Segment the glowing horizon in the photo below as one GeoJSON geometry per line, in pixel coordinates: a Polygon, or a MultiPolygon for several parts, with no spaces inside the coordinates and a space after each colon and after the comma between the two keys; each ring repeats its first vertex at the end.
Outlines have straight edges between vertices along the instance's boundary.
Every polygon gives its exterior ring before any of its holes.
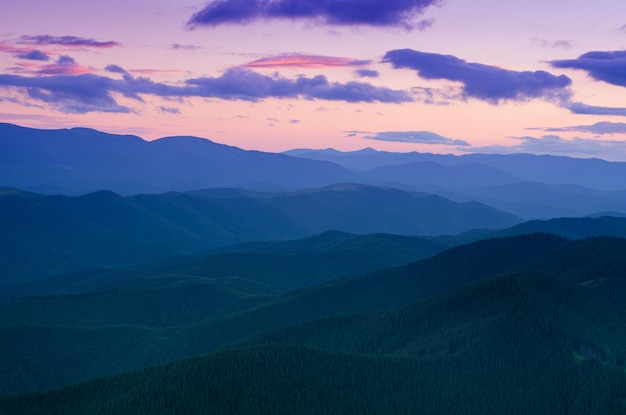
{"type": "Polygon", "coordinates": [[[345,151],[371,147],[382,150],[465,154],[469,152],[526,152],[626,160],[626,21],[620,21],[618,0],[571,4],[564,11],[559,5],[536,1],[504,4],[491,0],[472,3],[413,0],[370,2],[367,10],[357,0],[349,1],[340,8],[329,2],[314,9],[282,8],[282,0],[258,8],[238,9],[232,0],[195,4],[195,11],[177,4],[157,4],[141,0],[97,5],[36,0],[28,5],[17,2],[7,5],[0,19],[4,32],[0,37],[0,121],[43,129],[87,127],[109,132],[135,134],[149,140],[170,135],[193,135],[248,149],[282,151],[294,148],[334,148],[345,151]]]}

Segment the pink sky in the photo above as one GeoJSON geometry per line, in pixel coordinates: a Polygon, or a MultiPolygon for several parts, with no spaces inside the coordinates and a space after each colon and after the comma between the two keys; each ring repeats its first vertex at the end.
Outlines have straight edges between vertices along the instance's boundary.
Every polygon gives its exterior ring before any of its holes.
{"type": "Polygon", "coordinates": [[[193,135],[244,148],[278,152],[293,148],[327,148],[353,150],[368,147],[388,150],[456,153],[477,152],[527,152],[626,160],[626,19],[622,0],[579,1],[411,0],[381,0],[364,6],[356,0],[344,1],[340,9],[331,1],[315,9],[305,9],[298,0],[187,2],[132,0],[103,2],[30,0],[2,5],[0,20],[0,121],[38,128],[90,127],[109,132],[136,134],[148,140],[169,135],[193,135]]]}

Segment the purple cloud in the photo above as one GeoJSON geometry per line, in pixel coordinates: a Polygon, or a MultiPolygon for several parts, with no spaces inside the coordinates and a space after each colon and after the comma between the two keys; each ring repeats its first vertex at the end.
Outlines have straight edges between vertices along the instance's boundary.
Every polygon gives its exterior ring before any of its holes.
{"type": "Polygon", "coordinates": [[[110,64],[105,67],[105,71],[113,73],[118,73],[124,75],[128,75],[130,76],[128,72],[126,70],[119,66],[118,65],[110,64]]]}
{"type": "Polygon", "coordinates": [[[300,76],[294,80],[276,76],[270,77],[242,68],[234,68],[227,71],[219,78],[198,78],[187,80],[187,87],[177,87],[157,88],[168,94],[191,95],[205,97],[215,97],[224,99],[235,100],[257,101],[266,98],[298,98],[353,102],[377,102],[394,103],[409,102],[413,100],[407,92],[381,87],[376,87],[370,84],[357,82],[348,82],[344,84],[335,82],[329,82],[325,76],[319,75],[311,78],[300,76]]]}
{"type": "Polygon", "coordinates": [[[72,65],[76,64],[76,63],[75,59],[67,55],[63,55],[59,57],[56,63],[60,65],[72,65]]]}
{"type": "Polygon", "coordinates": [[[181,113],[179,109],[178,108],[161,106],[160,105],[159,109],[161,112],[175,115],[180,115],[181,113]]]}
{"type": "Polygon", "coordinates": [[[579,102],[565,102],[562,106],[567,109],[571,112],[575,114],[596,115],[607,115],[622,116],[626,116],[626,108],[620,107],[612,107],[594,106],[586,104],[579,102]]]}
{"type": "Polygon", "coordinates": [[[109,78],[88,74],[75,76],[67,75],[58,75],[38,77],[26,77],[15,75],[5,75],[0,75],[0,87],[14,87],[23,88],[29,98],[51,104],[63,112],[70,113],[85,113],[93,111],[127,113],[131,112],[130,108],[119,105],[111,95],[111,91],[120,90],[116,86],[115,81],[109,78]]]}
{"type": "Polygon", "coordinates": [[[214,0],[207,4],[199,11],[192,16],[187,23],[188,27],[193,29],[199,26],[215,26],[223,24],[246,24],[256,20],[267,19],[314,20],[330,25],[362,25],[380,27],[399,27],[407,29],[424,29],[433,23],[416,22],[416,18],[424,12],[427,8],[439,3],[440,0],[327,0],[312,1],[292,0],[214,0]]]}
{"type": "MultiPolygon", "coordinates": [[[[259,74],[250,70],[239,68],[230,69],[221,76],[187,79],[184,85],[172,85],[155,82],[145,77],[134,77],[118,65],[110,65],[105,68],[110,73],[122,74],[121,80],[93,74],[69,75],[54,75],[39,77],[29,77],[14,75],[0,75],[0,87],[20,88],[32,99],[51,104],[65,112],[82,113],[95,111],[114,112],[132,112],[129,108],[118,104],[113,97],[112,93],[119,93],[128,98],[144,103],[142,95],[151,95],[168,98],[198,97],[231,100],[241,100],[254,102],[269,98],[314,99],[351,102],[375,102],[396,103],[409,102],[413,100],[407,92],[378,87],[366,83],[354,82],[343,83],[331,82],[325,77],[321,75],[310,78],[302,76],[295,79],[284,78],[277,75],[272,77],[259,74]]],[[[71,67],[76,65],[55,65],[71,67]]]]}
{"type": "Polygon", "coordinates": [[[371,78],[375,78],[379,77],[379,72],[375,70],[365,69],[359,69],[355,71],[355,74],[359,77],[363,78],[367,77],[371,78]]]}
{"type": "Polygon", "coordinates": [[[80,75],[94,72],[94,70],[88,67],[80,65],[71,57],[66,55],[61,55],[54,64],[49,64],[38,67],[40,68],[33,72],[38,75],[80,75]]]}
{"type": "Polygon", "coordinates": [[[568,68],[584,70],[594,79],[616,85],[626,87],[626,49],[619,51],[596,51],[588,52],[575,59],[561,60],[556,60],[551,62],[552,66],[558,68],[568,68]]]}
{"type": "Polygon", "coordinates": [[[17,58],[21,59],[39,61],[47,61],[50,59],[48,55],[41,51],[35,49],[30,51],[26,53],[22,53],[17,55],[17,58]]]}
{"type": "Polygon", "coordinates": [[[582,125],[565,127],[551,128],[544,128],[543,131],[554,132],[584,132],[602,135],[609,134],[607,135],[618,134],[626,134],[626,123],[598,122],[591,125],[582,125]]]}
{"type": "Polygon", "coordinates": [[[429,144],[433,145],[438,144],[461,146],[471,146],[467,141],[448,138],[432,132],[426,131],[394,131],[392,132],[380,132],[373,135],[365,135],[363,138],[380,141],[393,142],[401,142],[425,144],[429,144]]]}
{"type": "Polygon", "coordinates": [[[572,80],[564,75],[556,76],[544,71],[515,71],[478,63],[471,63],[453,56],[422,52],[410,49],[402,49],[386,52],[383,61],[392,64],[394,68],[407,68],[417,70],[420,77],[427,79],[445,79],[463,83],[462,94],[464,98],[475,98],[495,104],[499,102],[508,100],[521,101],[538,98],[553,100],[562,100],[570,94],[569,90],[572,80]]]}
{"type": "Polygon", "coordinates": [[[20,37],[20,43],[25,44],[48,45],[57,45],[69,47],[75,47],[108,48],[122,45],[120,43],[113,41],[97,41],[93,39],[73,36],[61,36],[41,35],[29,36],[25,35],[20,37]]]}

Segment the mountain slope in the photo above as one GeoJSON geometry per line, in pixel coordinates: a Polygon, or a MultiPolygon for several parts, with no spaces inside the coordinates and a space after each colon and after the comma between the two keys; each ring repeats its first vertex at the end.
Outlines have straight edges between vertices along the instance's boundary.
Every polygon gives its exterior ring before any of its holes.
{"type": "MultiPolygon", "coordinates": [[[[607,304],[606,309],[626,308],[621,294],[625,288],[626,262],[624,256],[626,240],[607,238],[572,241],[550,235],[530,235],[524,236],[487,240],[451,249],[424,260],[403,266],[344,279],[297,291],[270,300],[254,307],[216,316],[194,324],[173,329],[153,330],[147,338],[144,331],[136,335],[151,344],[150,355],[144,357],[151,365],[183,358],[202,355],[274,330],[330,317],[384,312],[406,306],[421,300],[445,294],[480,280],[504,274],[530,271],[543,272],[577,286],[607,304]]],[[[91,365],[106,367],[107,353],[93,354],[80,342],[69,342],[61,336],[50,335],[52,328],[29,328],[27,337],[15,335],[13,327],[4,327],[0,337],[13,344],[14,353],[4,353],[2,366],[38,368],[43,373],[48,373],[48,359],[55,355],[55,363],[63,368],[46,387],[60,386],[68,382],[87,378],[82,367],[73,365],[71,359],[91,359],[91,365]],[[35,345],[40,355],[24,353],[21,349],[30,350],[35,345]],[[63,356],[70,358],[63,364],[63,356]]],[[[16,387],[29,387],[22,382],[13,381],[20,373],[7,370],[0,389],[14,391],[16,387]]],[[[77,328],[87,345],[95,343],[89,340],[89,332],[96,336],[109,327],[103,326],[87,330],[77,328]]],[[[122,362],[128,362],[127,356],[132,356],[133,350],[132,344],[116,349],[122,362]]],[[[115,365],[121,371],[137,367],[115,365]]],[[[601,344],[611,348],[612,340],[601,344]]],[[[364,331],[363,340],[368,337],[364,331]]]]}
{"type": "Polygon", "coordinates": [[[541,275],[518,274],[481,282],[445,296],[376,315],[335,318],[290,328],[256,341],[273,343],[226,350],[202,357],[63,389],[42,395],[0,399],[0,407],[6,414],[57,413],[69,414],[128,413],[140,414],[183,413],[426,413],[485,413],[485,408],[496,413],[531,413],[620,414],[626,409],[623,401],[626,375],[617,365],[623,363],[626,334],[623,327],[624,310],[613,308],[581,291],[541,275]],[[294,345],[291,341],[314,344],[323,349],[294,345]],[[594,354],[591,350],[603,350],[602,354],[594,354]]]}

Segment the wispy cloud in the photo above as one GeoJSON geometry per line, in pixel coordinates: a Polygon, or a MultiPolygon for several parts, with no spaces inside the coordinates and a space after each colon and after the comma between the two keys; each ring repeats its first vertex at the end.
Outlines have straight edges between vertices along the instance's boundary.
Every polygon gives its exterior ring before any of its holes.
{"type": "Polygon", "coordinates": [[[300,20],[310,20],[329,25],[361,25],[383,27],[397,27],[407,29],[424,29],[432,24],[431,20],[420,21],[416,20],[428,8],[439,3],[440,0],[340,0],[307,1],[297,0],[216,0],[207,4],[190,18],[187,24],[189,28],[195,28],[199,26],[216,26],[224,24],[247,24],[258,20],[277,19],[300,20]]]}
{"type": "Polygon", "coordinates": [[[185,72],[184,70],[180,69],[157,69],[140,68],[136,69],[129,69],[128,72],[142,75],[161,74],[175,74],[185,72]]]}
{"type": "Polygon", "coordinates": [[[174,43],[169,46],[170,49],[177,50],[194,51],[202,49],[202,47],[200,46],[187,44],[183,45],[182,44],[174,43]]]}
{"type": "Polygon", "coordinates": [[[559,127],[543,128],[542,130],[549,132],[583,132],[596,134],[601,135],[626,134],[626,123],[620,123],[608,122],[598,122],[594,124],[590,125],[583,125],[563,127],[559,127]]]}
{"type": "Polygon", "coordinates": [[[75,60],[71,57],[66,55],[61,55],[55,63],[43,65],[34,71],[35,74],[40,75],[79,75],[96,72],[91,68],[77,64],[75,60]]]}
{"type": "Polygon", "coordinates": [[[550,40],[541,38],[532,38],[532,44],[543,48],[560,49],[564,49],[568,50],[573,48],[577,44],[573,40],[563,39],[550,40]]]}
{"type": "Polygon", "coordinates": [[[358,60],[354,58],[346,57],[339,57],[315,55],[291,54],[283,54],[276,56],[263,58],[241,65],[245,68],[279,68],[283,67],[304,68],[348,67],[372,64],[370,60],[358,60]]]}
{"type": "Polygon", "coordinates": [[[622,107],[615,107],[595,106],[586,104],[579,102],[573,102],[565,101],[562,106],[570,111],[575,114],[598,115],[625,116],[626,116],[626,108],[622,107]]]}
{"type": "Polygon", "coordinates": [[[180,115],[181,113],[179,109],[177,108],[171,107],[159,106],[159,111],[163,113],[171,114],[176,115],[180,115]]]}
{"type": "Polygon", "coordinates": [[[567,68],[585,70],[594,79],[618,86],[626,87],[626,50],[618,51],[596,51],[588,52],[575,59],[559,60],[555,60],[551,62],[552,66],[558,68],[567,68]]]}
{"type": "Polygon", "coordinates": [[[622,160],[626,155],[626,145],[623,141],[611,140],[586,139],[577,137],[572,139],[565,139],[557,135],[546,135],[539,137],[528,136],[518,137],[512,137],[520,143],[512,146],[498,146],[459,148],[461,151],[505,154],[512,153],[525,153],[559,155],[578,157],[589,157],[612,158],[616,160],[622,160]]]}
{"type": "Polygon", "coordinates": [[[116,47],[122,45],[118,42],[114,41],[99,41],[89,38],[84,38],[73,36],[71,36],[32,35],[34,36],[25,35],[20,37],[19,42],[21,44],[46,45],[55,45],[67,47],[90,48],[98,48],[102,49],[116,47]]]}
{"type": "MultiPolygon", "coordinates": [[[[183,85],[172,85],[153,81],[146,77],[134,77],[120,66],[110,65],[105,68],[108,72],[121,75],[121,80],[93,74],[69,75],[65,72],[54,75],[54,71],[63,64],[58,63],[48,69],[48,76],[38,76],[0,75],[0,88],[20,88],[31,100],[37,100],[53,105],[61,111],[79,113],[96,111],[113,112],[131,112],[130,108],[118,104],[112,95],[116,93],[143,103],[142,95],[150,95],[168,98],[201,97],[256,102],[269,98],[302,99],[340,101],[356,103],[363,102],[403,103],[412,101],[410,94],[405,91],[395,90],[360,82],[331,82],[323,75],[311,77],[300,76],[294,79],[285,78],[279,75],[267,76],[242,68],[232,68],[219,77],[207,77],[187,79],[183,85]]],[[[69,61],[65,63],[70,68],[74,66],[69,61]]]]}
{"type": "MultiPolygon", "coordinates": [[[[379,132],[374,134],[368,133],[363,134],[363,138],[380,141],[391,142],[420,143],[419,144],[443,145],[466,146],[470,146],[471,144],[463,140],[453,139],[442,136],[433,132],[425,131],[392,131],[390,132],[379,132]]],[[[352,131],[350,133],[355,135],[360,132],[352,131]]]]}
{"type": "Polygon", "coordinates": [[[0,42],[0,52],[7,53],[11,54],[18,59],[26,60],[45,61],[49,60],[49,55],[39,50],[32,47],[28,47],[17,45],[12,44],[4,42],[0,42]]]}
{"type": "Polygon", "coordinates": [[[524,101],[537,98],[542,99],[560,101],[570,94],[569,88],[572,82],[570,78],[564,75],[557,76],[544,71],[515,71],[478,63],[471,63],[453,56],[422,52],[410,49],[402,49],[386,52],[383,61],[392,64],[394,68],[409,68],[417,71],[420,77],[427,79],[445,79],[462,83],[462,97],[467,98],[474,98],[496,104],[502,101],[524,101]]]}

